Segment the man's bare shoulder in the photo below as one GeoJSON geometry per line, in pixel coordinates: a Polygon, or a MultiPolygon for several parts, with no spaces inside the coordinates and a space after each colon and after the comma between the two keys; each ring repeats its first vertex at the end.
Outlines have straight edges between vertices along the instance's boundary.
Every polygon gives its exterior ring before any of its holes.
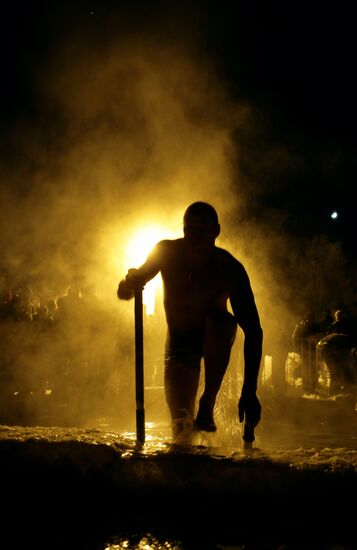
{"type": "Polygon", "coordinates": [[[179,239],[165,239],[158,242],[155,247],[156,248],[164,253],[164,252],[168,251],[166,252],[174,251],[182,247],[183,239],[181,238],[177,238],[179,239]]]}
{"type": "Polygon", "coordinates": [[[215,248],[216,252],[216,257],[220,264],[222,264],[226,268],[230,270],[236,271],[240,271],[244,272],[245,269],[242,263],[231,253],[227,250],[216,246],[215,248]]]}
{"type": "Polygon", "coordinates": [[[229,252],[224,249],[216,247],[217,251],[217,257],[219,258],[218,265],[218,271],[224,274],[223,277],[226,281],[230,289],[231,296],[236,295],[238,291],[241,298],[243,292],[243,295],[247,296],[251,295],[250,279],[246,269],[241,261],[240,261],[229,252]]]}
{"type": "Polygon", "coordinates": [[[152,252],[152,256],[157,258],[157,261],[164,262],[170,258],[175,257],[182,248],[182,244],[183,240],[181,237],[177,239],[165,239],[158,242],[155,246],[152,252]]]}

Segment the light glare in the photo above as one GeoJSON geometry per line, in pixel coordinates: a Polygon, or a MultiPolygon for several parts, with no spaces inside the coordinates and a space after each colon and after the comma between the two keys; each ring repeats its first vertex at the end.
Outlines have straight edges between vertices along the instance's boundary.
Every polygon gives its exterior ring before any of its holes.
{"type": "MultiPolygon", "coordinates": [[[[168,233],[163,228],[158,226],[148,226],[137,230],[133,237],[129,242],[127,248],[127,258],[126,262],[128,266],[138,268],[144,263],[148,255],[156,244],[168,233]]],[[[157,276],[147,283],[143,292],[143,304],[146,306],[146,315],[154,315],[156,290],[161,284],[161,278],[157,276]]]]}

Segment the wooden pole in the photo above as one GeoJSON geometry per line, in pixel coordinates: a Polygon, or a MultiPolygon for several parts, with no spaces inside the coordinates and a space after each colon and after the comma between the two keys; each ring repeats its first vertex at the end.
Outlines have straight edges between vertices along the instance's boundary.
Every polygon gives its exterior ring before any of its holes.
{"type": "Polygon", "coordinates": [[[142,290],[135,291],[135,377],[136,399],[136,430],[137,440],[140,444],[145,442],[145,421],[144,398],[144,354],[143,331],[143,309],[142,290]]]}

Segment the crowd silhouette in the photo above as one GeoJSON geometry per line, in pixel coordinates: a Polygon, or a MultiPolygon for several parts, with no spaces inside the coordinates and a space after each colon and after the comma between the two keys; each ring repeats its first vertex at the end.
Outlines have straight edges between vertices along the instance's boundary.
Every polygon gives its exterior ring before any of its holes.
{"type": "Polygon", "coordinates": [[[24,402],[29,399],[39,402],[43,396],[51,396],[52,402],[70,403],[74,398],[80,403],[84,414],[84,408],[98,409],[100,405],[105,407],[110,393],[115,391],[115,378],[118,374],[120,347],[120,340],[117,336],[118,326],[118,319],[88,288],[69,285],[65,292],[43,301],[27,286],[4,289],[1,294],[0,313],[0,411],[3,416],[9,413],[12,401],[24,402]]]}

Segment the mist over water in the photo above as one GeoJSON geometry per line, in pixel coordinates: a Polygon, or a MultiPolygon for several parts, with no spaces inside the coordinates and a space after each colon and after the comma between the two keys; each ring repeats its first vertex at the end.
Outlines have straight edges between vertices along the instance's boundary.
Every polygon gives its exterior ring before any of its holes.
{"type": "MultiPolygon", "coordinates": [[[[200,32],[189,27],[183,41],[180,23],[159,35],[157,28],[131,30],[123,24],[115,33],[108,23],[98,32],[68,32],[66,38],[51,46],[45,60],[35,75],[36,116],[17,123],[7,137],[9,156],[3,159],[0,184],[2,215],[0,219],[0,243],[3,254],[1,265],[4,288],[30,287],[39,304],[65,294],[69,285],[78,286],[84,298],[87,292],[96,296],[100,307],[93,315],[93,324],[97,327],[94,341],[83,328],[89,314],[63,336],[73,349],[86,349],[95,359],[104,348],[108,355],[100,360],[110,364],[110,384],[118,388],[130,383],[133,373],[133,303],[118,302],[116,291],[118,282],[131,266],[126,246],[137,229],[158,224],[161,238],[181,237],[183,213],[189,203],[200,199],[212,203],[218,211],[222,229],[217,245],[229,249],[245,266],[250,276],[265,335],[265,352],[271,355],[279,353],[281,339],[287,335],[314,295],[317,310],[326,306],[332,286],[337,300],[346,290],[346,283],[331,284],[331,274],[319,298],[309,285],[314,276],[299,275],[306,287],[301,304],[301,289],[294,280],[294,274],[308,268],[301,265],[301,249],[282,229],[284,222],[271,211],[251,213],[251,208],[271,180],[282,178],[303,162],[285,147],[265,145],[264,152],[254,149],[254,139],[261,144],[264,124],[251,104],[233,99],[215,64],[204,52],[200,32]]],[[[164,315],[158,298],[154,317],[145,322],[149,382],[156,368],[158,373],[154,382],[159,385],[164,333],[164,315]]],[[[36,371],[40,378],[64,343],[60,337],[36,352],[36,371]]],[[[330,266],[339,253],[326,242],[314,244],[316,250],[330,251],[330,266]]],[[[27,349],[26,367],[31,370],[32,361],[27,349]]],[[[322,266],[316,259],[314,275],[322,266]]],[[[15,352],[12,362],[19,363],[15,352]]],[[[88,398],[88,410],[94,411],[88,398]]]]}

